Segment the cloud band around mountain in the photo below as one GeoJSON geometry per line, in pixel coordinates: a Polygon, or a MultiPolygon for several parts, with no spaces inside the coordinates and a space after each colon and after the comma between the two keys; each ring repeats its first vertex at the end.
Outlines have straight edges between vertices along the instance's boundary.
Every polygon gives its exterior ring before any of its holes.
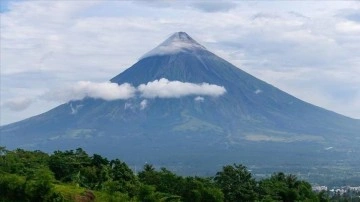
{"type": "Polygon", "coordinates": [[[170,81],[167,79],[163,78],[161,79],[152,81],[146,84],[142,84],[137,88],[140,93],[142,97],[149,98],[179,98],[184,96],[195,95],[211,96],[216,97],[221,95],[225,93],[226,89],[222,86],[212,84],[204,83],[198,84],[185,82],[175,81],[170,81]]]}
{"type": "Polygon", "coordinates": [[[107,101],[123,99],[128,99],[135,96],[136,90],[132,85],[126,83],[119,85],[115,83],[105,82],[98,83],[87,81],[80,81],[75,84],[66,88],[54,91],[50,91],[43,96],[45,99],[52,100],[60,100],[65,101],[76,100],[80,100],[87,97],[98,99],[108,100],[107,101]]]}
{"type": "Polygon", "coordinates": [[[81,81],[69,87],[47,93],[42,97],[48,100],[60,100],[65,101],[76,100],[80,100],[87,97],[106,100],[108,101],[115,100],[125,100],[134,97],[138,94],[140,97],[147,98],[177,98],[194,95],[199,96],[208,96],[217,97],[226,93],[226,89],[222,86],[206,83],[199,84],[186,82],[174,81],[170,81],[165,78],[160,78],[162,79],[152,81],[145,84],[141,84],[136,88],[130,84],[126,83],[119,85],[115,83],[105,82],[98,83],[87,81],[81,81]]]}

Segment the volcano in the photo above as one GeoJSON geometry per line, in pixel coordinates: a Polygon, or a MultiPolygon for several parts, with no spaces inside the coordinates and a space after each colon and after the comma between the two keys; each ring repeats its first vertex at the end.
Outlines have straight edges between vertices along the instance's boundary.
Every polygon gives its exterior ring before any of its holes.
{"type": "Polygon", "coordinates": [[[242,163],[262,172],[277,170],[297,170],[301,172],[307,167],[320,164],[333,165],[340,160],[350,162],[359,162],[359,153],[357,149],[360,144],[360,121],[346,117],[303,101],[245,72],[207,50],[184,32],[177,32],[158,46],[144,55],[132,66],[109,81],[120,84],[129,83],[137,89],[137,93],[130,98],[110,101],[88,97],[81,100],[74,100],[59,106],[45,113],[11,124],[1,127],[1,145],[11,148],[38,149],[48,151],[71,149],[81,147],[87,151],[99,153],[106,156],[120,158],[132,165],[142,165],[146,162],[159,166],[165,166],[181,173],[206,174],[227,163],[242,163]]]}

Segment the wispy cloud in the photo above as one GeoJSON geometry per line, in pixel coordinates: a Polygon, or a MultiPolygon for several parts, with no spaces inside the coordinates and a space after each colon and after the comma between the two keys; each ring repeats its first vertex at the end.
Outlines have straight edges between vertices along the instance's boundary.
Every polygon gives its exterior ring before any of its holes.
{"type": "Polygon", "coordinates": [[[354,8],[342,9],[340,12],[339,10],[338,16],[342,17],[348,20],[350,20],[356,22],[360,22],[360,7],[356,8],[354,8]]]}
{"type": "Polygon", "coordinates": [[[197,84],[185,82],[175,81],[170,81],[164,78],[157,80],[143,84],[139,85],[138,90],[140,92],[142,97],[149,98],[157,98],[155,97],[164,98],[177,98],[190,95],[195,95],[212,96],[216,97],[222,95],[226,93],[226,89],[222,86],[211,84],[205,83],[197,84]]]}
{"type": "Polygon", "coordinates": [[[216,12],[228,12],[228,11],[236,8],[237,4],[231,1],[227,1],[222,0],[218,1],[200,1],[192,4],[192,8],[193,7],[202,11],[211,13],[216,12]]]}
{"type": "Polygon", "coordinates": [[[122,99],[129,99],[135,95],[136,89],[130,84],[126,83],[119,85],[115,83],[105,82],[100,83],[96,83],[88,81],[80,81],[73,85],[66,88],[60,89],[54,91],[50,91],[41,96],[46,99],[53,100],[60,100],[64,101],[75,100],[80,100],[87,97],[98,99],[109,100],[107,101],[122,99]]]}
{"type": "Polygon", "coordinates": [[[147,107],[148,103],[149,102],[145,99],[141,101],[140,104],[140,109],[143,110],[147,107]]]}
{"type": "Polygon", "coordinates": [[[12,111],[22,111],[26,109],[32,104],[33,100],[28,98],[13,98],[15,99],[8,100],[3,103],[2,106],[11,110],[12,111]]]}
{"type": "Polygon", "coordinates": [[[198,102],[202,102],[206,99],[204,97],[198,96],[194,98],[194,101],[198,102]]]}

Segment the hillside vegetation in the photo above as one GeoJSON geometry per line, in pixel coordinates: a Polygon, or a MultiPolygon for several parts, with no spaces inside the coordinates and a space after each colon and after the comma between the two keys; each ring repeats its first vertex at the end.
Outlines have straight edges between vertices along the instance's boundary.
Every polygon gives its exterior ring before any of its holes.
{"type": "Polygon", "coordinates": [[[256,181],[245,166],[237,164],[224,166],[214,177],[179,176],[165,168],[155,169],[151,164],[146,164],[140,172],[134,173],[127,164],[118,159],[109,160],[97,154],[89,155],[81,148],[68,151],[55,151],[50,155],[40,151],[27,151],[20,149],[10,151],[0,146],[0,201],[6,202],[15,201],[32,201],[36,202],[47,201],[96,201],[113,202],[130,201],[155,202],[160,201],[219,202],[224,201],[228,202],[237,201],[328,201],[326,194],[313,192],[309,183],[298,179],[292,174],[276,173],[270,177],[256,181]]]}

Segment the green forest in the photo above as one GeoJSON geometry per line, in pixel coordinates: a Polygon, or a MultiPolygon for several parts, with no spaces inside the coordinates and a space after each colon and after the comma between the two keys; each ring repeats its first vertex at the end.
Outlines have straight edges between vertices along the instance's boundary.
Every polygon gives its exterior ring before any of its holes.
{"type": "Polygon", "coordinates": [[[22,149],[8,150],[4,147],[0,147],[0,201],[6,202],[15,201],[32,201],[36,202],[47,201],[73,201],[86,202],[90,201],[119,202],[123,201],[129,202],[133,201],[150,202],[166,201],[171,202],[179,201],[192,202],[203,202],[262,201],[304,201],[319,202],[331,200],[325,192],[315,193],[309,183],[298,179],[294,174],[274,173],[272,177],[256,180],[246,167],[240,164],[226,165],[212,177],[180,176],[165,168],[155,169],[154,165],[146,164],[137,174],[124,162],[118,159],[110,160],[97,154],[89,155],[82,148],[66,151],[56,151],[51,154],[40,151],[27,151],[22,149]]]}

